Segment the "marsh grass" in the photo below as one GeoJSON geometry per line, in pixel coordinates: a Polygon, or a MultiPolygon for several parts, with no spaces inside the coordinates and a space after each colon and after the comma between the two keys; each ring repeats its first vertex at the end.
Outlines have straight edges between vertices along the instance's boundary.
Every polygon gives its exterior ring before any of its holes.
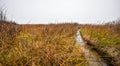
{"type": "Polygon", "coordinates": [[[100,49],[99,50],[104,52],[108,54],[107,56],[110,57],[114,58],[114,61],[112,63],[113,65],[118,66],[119,66],[120,62],[120,21],[118,20],[119,21],[115,22],[108,23],[104,25],[83,25],[81,29],[82,34],[85,40],[89,42],[89,44],[93,45],[96,49],[100,49]]]}
{"type": "Polygon", "coordinates": [[[0,42],[1,40],[0,47],[0,66],[80,66],[78,65],[85,66],[86,64],[85,59],[83,53],[79,47],[77,46],[75,46],[75,36],[77,29],[77,24],[60,24],[56,25],[52,24],[48,25],[20,25],[13,23],[4,22],[0,22],[0,42]]]}

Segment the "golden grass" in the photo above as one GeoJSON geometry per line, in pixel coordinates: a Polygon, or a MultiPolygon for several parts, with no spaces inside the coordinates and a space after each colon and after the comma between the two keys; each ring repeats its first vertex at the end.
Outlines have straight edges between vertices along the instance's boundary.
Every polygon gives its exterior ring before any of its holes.
{"type": "Polygon", "coordinates": [[[0,39],[2,42],[0,44],[0,66],[85,66],[86,64],[85,59],[81,50],[78,46],[75,46],[76,42],[75,41],[75,36],[77,29],[77,24],[66,24],[52,25],[54,24],[48,25],[16,25],[15,23],[14,28],[9,28],[12,27],[13,27],[13,24],[5,24],[3,27],[3,24],[0,24],[2,30],[1,31],[0,37],[5,39],[2,41],[4,39],[0,39]],[[11,31],[6,32],[6,30],[10,30],[11,31]],[[10,37],[13,36],[13,35],[15,34],[15,36],[14,37],[10,37]],[[5,27],[6,29],[5,31],[4,29],[5,27]],[[8,26],[5,26],[6,25],[8,26]],[[6,36],[3,36],[4,35],[6,36]],[[6,39],[7,38],[9,39],[6,39]]]}

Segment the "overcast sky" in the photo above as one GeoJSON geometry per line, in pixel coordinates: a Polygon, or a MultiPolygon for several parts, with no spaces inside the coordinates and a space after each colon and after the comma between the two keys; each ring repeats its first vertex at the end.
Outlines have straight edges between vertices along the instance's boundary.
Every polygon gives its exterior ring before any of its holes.
{"type": "Polygon", "coordinates": [[[119,18],[120,18],[120,0],[0,0],[0,5],[1,7],[4,3],[5,4],[4,7],[7,11],[8,17],[9,20],[13,20],[17,22],[18,23],[22,24],[29,23],[29,24],[33,23],[38,24],[36,23],[43,24],[54,23],[71,22],[76,22],[84,24],[87,23],[92,23],[105,22],[115,20],[119,18]]]}

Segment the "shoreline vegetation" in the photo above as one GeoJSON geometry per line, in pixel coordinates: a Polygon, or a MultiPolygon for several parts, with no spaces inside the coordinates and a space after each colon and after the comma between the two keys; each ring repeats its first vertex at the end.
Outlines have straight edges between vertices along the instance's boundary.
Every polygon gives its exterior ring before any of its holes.
{"type": "Polygon", "coordinates": [[[11,22],[2,20],[1,22],[0,20],[0,66],[42,66],[73,66],[78,65],[86,66],[87,64],[86,60],[83,53],[79,47],[74,45],[76,44],[75,39],[76,35],[75,35],[77,30],[80,29],[84,39],[87,43],[88,45],[92,47],[92,49],[101,53],[101,57],[102,57],[103,53],[107,54],[104,57],[112,58],[106,61],[107,62],[111,60],[110,64],[113,65],[118,66],[120,63],[120,40],[120,21],[114,22],[109,23],[104,25],[83,25],[75,23],[56,24],[52,24],[44,25],[41,24],[37,25],[31,24],[33,25],[21,25],[11,22]]]}
{"type": "Polygon", "coordinates": [[[88,45],[91,46],[92,49],[100,54],[102,58],[106,60],[106,64],[107,63],[110,65],[115,66],[119,66],[120,64],[120,20],[117,20],[119,21],[108,23],[107,23],[104,25],[84,25],[81,30],[81,32],[83,36],[84,40],[86,40],[88,45]]]}

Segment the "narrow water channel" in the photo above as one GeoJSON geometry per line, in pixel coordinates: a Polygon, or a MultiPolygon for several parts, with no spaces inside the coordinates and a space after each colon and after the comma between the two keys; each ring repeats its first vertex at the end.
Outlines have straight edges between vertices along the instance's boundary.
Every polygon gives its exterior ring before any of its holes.
{"type": "Polygon", "coordinates": [[[78,30],[76,34],[76,44],[78,44],[82,50],[86,59],[88,63],[88,66],[108,66],[100,57],[96,52],[91,50],[92,49],[89,49],[84,41],[80,32],[80,30],[78,30]]]}

